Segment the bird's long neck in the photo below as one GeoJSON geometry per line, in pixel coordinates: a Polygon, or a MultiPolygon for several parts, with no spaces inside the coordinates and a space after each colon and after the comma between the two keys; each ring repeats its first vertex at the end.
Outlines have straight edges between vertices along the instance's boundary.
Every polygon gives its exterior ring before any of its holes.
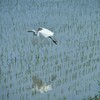
{"type": "Polygon", "coordinates": [[[39,36],[39,32],[38,31],[36,32],[37,36],[39,36]]]}

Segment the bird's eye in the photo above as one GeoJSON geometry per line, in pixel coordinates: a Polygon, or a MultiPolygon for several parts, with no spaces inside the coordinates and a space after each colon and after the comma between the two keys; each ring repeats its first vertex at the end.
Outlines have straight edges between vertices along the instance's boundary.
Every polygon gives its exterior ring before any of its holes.
{"type": "Polygon", "coordinates": [[[38,31],[41,31],[42,29],[43,28],[38,28],[38,31]]]}

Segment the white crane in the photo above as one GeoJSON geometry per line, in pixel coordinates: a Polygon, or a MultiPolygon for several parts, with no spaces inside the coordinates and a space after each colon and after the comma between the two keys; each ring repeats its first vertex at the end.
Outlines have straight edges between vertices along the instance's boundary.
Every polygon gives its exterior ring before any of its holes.
{"type": "Polygon", "coordinates": [[[45,28],[41,27],[39,27],[37,31],[33,30],[27,32],[33,32],[34,35],[39,36],[41,34],[43,37],[48,38],[50,38],[57,46],[57,41],[52,38],[52,36],[55,34],[53,32],[45,28]]]}

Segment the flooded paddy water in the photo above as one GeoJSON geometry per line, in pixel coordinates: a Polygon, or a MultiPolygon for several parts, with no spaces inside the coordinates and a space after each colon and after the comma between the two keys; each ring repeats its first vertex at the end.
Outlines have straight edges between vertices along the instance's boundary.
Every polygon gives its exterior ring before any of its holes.
{"type": "MultiPolygon", "coordinates": [[[[40,0],[1,0],[0,3],[0,100],[86,100],[89,96],[93,97],[98,94],[99,89],[97,83],[100,78],[100,1],[98,0],[40,0]],[[26,32],[32,29],[36,29],[41,26],[49,29],[55,33],[54,35],[58,42],[58,45],[53,44],[53,42],[49,39],[43,39],[38,37],[34,37],[33,34],[26,32]],[[34,85],[38,88],[45,86],[51,86],[48,91],[42,93],[37,90],[33,91],[34,85]]],[[[48,88],[43,88],[44,90],[48,88]]]]}

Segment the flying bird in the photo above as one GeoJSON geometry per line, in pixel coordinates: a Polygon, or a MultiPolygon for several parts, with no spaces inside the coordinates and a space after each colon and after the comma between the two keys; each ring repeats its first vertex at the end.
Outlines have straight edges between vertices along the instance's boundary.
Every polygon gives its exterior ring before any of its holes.
{"type": "Polygon", "coordinates": [[[52,38],[52,36],[55,34],[53,32],[45,28],[41,27],[40,27],[36,30],[38,31],[32,30],[27,32],[33,32],[34,35],[37,36],[41,35],[46,38],[50,38],[57,46],[57,41],[52,38]]]}

